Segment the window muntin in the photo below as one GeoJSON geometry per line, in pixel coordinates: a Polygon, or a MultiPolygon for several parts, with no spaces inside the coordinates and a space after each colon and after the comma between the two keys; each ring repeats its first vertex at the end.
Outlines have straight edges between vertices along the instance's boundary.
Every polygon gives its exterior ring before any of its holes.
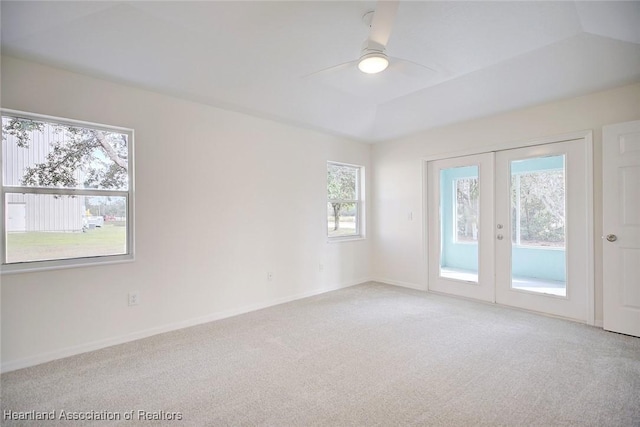
{"type": "Polygon", "coordinates": [[[132,158],[133,131],[125,129],[91,124],[12,111],[2,110],[2,214],[5,226],[2,235],[2,256],[3,272],[8,272],[62,267],[83,264],[129,260],[133,258],[133,169],[132,158]]]}
{"type": "Polygon", "coordinates": [[[361,183],[362,167],[354,165],[340,163],[328,162],[327,167],[327,229],[328,237],[334,239],[360,237],[362,236],[362,208],[361,183]]]}

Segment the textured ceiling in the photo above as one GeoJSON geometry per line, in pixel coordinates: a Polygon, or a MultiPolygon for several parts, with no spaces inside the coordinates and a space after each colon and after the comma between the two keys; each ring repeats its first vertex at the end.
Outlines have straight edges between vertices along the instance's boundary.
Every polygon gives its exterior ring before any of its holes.
{"type": "Polygon", "coordinates": [[[640,2],[482,2],[401,1],[386,52],[395,60],[387,71],[376,75],[363,75],[352,65],[344,65],[337,74],[319,72],[357,59],[369,31],[360,18],[375,7],[375,1],[200,2],[170,1],[110,2],[23,2],[1,1],[2,53],[21,57],[209,104],[371,142],[390,139],[433,127],[590,92],[640,80],[640,2]]]}

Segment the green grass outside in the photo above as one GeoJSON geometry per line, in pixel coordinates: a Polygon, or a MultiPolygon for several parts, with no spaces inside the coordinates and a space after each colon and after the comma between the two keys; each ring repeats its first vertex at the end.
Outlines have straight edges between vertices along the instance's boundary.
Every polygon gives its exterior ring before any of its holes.
{"type": "Polygon", "coordinates": [[[83,232],[30,232],[8,233],[7,238],[7,262],[11,263],[32,261],[113,255],[126,254],[126,227],[124,222],[109,222],[98,228],[87,230],[83,232]]]}

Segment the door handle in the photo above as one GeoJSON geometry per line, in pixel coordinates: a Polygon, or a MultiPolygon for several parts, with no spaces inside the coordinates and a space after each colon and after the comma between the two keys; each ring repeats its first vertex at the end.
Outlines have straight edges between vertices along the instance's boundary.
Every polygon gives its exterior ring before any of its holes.
{"type": "Polygon", "coordinates": [[[610,242],[615,242],[617,240],[617,236],[614,234],[609,234],[606,236],[606,240],[610,242]]]}

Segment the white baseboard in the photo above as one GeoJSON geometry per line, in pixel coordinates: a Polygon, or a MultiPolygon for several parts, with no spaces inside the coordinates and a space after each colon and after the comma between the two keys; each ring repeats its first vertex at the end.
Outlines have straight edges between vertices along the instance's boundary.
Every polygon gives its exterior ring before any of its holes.
{"type": "Polygon", "coordinates": [[[428,291],[426,290],[425,286],[408,282],[398,281],[389,279],[381,278],[372,279],[372,282],[373,281],[391,285],[396,286],[423,291],[428,291]]]}
{"type": "Polygon", "coordinates": [[[603,328],[603,320],[601,319],[596,319],[594,323],[594,326],[601,328],[603,328]]]}
{"type": "Polygon", "coordinates": [[[92,351],[141,339],[160,334],[231,317],[293,301],[353,286],[371,281],[368,277],[363,279],[352,281],[285,297],[276,298],[263,302],[225,311],[213,313],[203,316],[156,327],[119,336],[98,340],[45,353],[34,356],[2,363],[0,369],[2,373],[8,372],[92,351]]]}

